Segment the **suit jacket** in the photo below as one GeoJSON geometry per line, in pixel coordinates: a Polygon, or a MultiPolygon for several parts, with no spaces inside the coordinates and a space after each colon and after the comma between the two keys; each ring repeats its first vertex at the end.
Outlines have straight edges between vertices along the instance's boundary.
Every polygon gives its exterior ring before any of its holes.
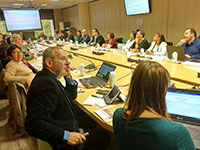
{"type": "Polygon", "coordinates": [[[87,42],[86,43],[88,44],[90,40],[90,36],[88,34],[82,38],[81,43],[87,42]]]}
{"type": "MultiPolygon", "coordinates": [[[[149,42],[145,39],[140,42],[142,43],[139,43],[139,45],[138,49],[141,50],[139,49],[144,48],[145,52],[150,46],[149,42]]],[[[132,46],[129,48],[135,49],[135,47],[136,43],[134,42],[132,46]]]]}
{"type": "Polygon", "coordinates": [[[102,35],[98,34],[100,35],[97,35],[96,41],[94,36],[93,38],[92,36],[92,41],[89,43],[95,42],[99,44],[101,46],[105,41],[105,40],[102,35]]]}
{"type": "Polygon", "coordinates": [[[25,120],[25,129],[30,135],[40,139],[46,141],[54,148],[59,147],[60,145],[66,144],[66,145],[65,150],[71,149],[75,149],[66,143],[68,142],[63,140],[64,132],[65,130],[70,131],[78,131],[78,126],[76,114],[74,110],[74,105],[73,101],[77,96],[77,85],[70,85],[66,83],[66,88],[57,79],[56,75],[52,73],[47,69],[44,68],[42,71],[38,72],[36,76],[32,82],[27,95],[27,116],[25,120]]]}
{"type": "Polygon", "coordinates": [[[69,39],[67,41],[73,40],[71,41],[75,42],[74,35],[72,34],[66,37],[69,39]]]}

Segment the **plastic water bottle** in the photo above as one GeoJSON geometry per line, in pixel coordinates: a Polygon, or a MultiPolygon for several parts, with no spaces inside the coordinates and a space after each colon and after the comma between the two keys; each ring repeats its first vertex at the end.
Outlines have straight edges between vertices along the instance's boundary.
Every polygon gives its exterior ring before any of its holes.
{"type": "Polygon", "coordinates": [[[116,81],[116,73],[113,71],[109,73],[110,85],[110,87],[113,87],[115,85],[116,81]]]}
{"type": "Polygon", "coordinates": [[[82,62],[79,66],[81,76],[84,76],[85,75],[85,71],[84,64],[82,62]]]}
{"type": "Polygon", "coordinates": [[[141,48],[140,50],[140,54],[142,55],[146,54],[144,52],[144,48],[141,48]]]}
{"type": "Polygon", "coordinates": [[[177,52],[173,52],[172,55],[172,59],[173,63],[177,63],[178,55],[178,53],[177,52]]]}

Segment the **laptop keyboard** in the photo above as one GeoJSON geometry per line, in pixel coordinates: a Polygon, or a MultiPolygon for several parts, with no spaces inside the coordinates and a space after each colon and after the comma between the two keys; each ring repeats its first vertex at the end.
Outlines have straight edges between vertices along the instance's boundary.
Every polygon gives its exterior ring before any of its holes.
{"type": "Polygon", "coordinates": [[[200,129],[196,128],[190,127],[187,126],[187,128],[189,131],[193,139],[197,139],[200,140],[200,129]]]}
{"type": "Polygon", "coordinates": [[[190,62],[195,62],[200,63],[200,59],[191,59],[190,62]]]}
{"type": "Polygon", "coordinates": [[[94,87],[101,86],[105,85],[105,83],[96,77],[89,77],[91,78],[87,78],[79,79],[79,80],[83,86],[84,85],[86,87],[94,87]]]}

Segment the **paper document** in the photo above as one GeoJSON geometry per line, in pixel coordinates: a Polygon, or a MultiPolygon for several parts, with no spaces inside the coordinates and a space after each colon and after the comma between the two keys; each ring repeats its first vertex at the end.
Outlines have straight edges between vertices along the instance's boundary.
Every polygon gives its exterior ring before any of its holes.
{"type": "Polygon", "coordinates": [[[95,97],[91,95],[92,96],[90,96],[84,101],[83,105],[90,105],[91,106],[95,104],[100,107],[102,107],[106,106],[106,104],[103,98],[104,97],[97,96],[99,97],[95,97]]]}
{"type": "Polygon", "coordinates": [[[83,105],[90,105],[90,106],[94,105],[97,98],[92,96],[90,96],[84,101],[83,105]]]}
{"type": "Polygon", "coordinates": [[[107,106],[107,105],[104,100],[103,98],[97,98],[95,102],[96,105],[100,107],[104,107],[107,106]]]}
{"type": "Polygon", "coordinates": [[[115,110],[115,105],[111,105],[113,106],[109,106],[95,111],[96,114],[100,117],[106,122],[108,122],[112,121],[113,114],[115,110]]]}

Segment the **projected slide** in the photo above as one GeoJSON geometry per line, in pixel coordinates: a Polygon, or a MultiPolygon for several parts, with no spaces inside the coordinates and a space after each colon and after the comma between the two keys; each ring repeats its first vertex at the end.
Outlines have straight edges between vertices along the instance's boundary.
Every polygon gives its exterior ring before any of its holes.
{"type": "Polygon", "coordinates": [[[125,4],[126,11],[127,15],[133,15],[140,14],[149,13],[150,11],[149,4],[149,0],[124,0],[125,4]]]}
{"type": "Polygon", "coordinates": [[[3,10],[6,23],[7,30],[10,31],[30,30],[41,29],[41,24],[39,12],[38,10],[3,10]]]}

